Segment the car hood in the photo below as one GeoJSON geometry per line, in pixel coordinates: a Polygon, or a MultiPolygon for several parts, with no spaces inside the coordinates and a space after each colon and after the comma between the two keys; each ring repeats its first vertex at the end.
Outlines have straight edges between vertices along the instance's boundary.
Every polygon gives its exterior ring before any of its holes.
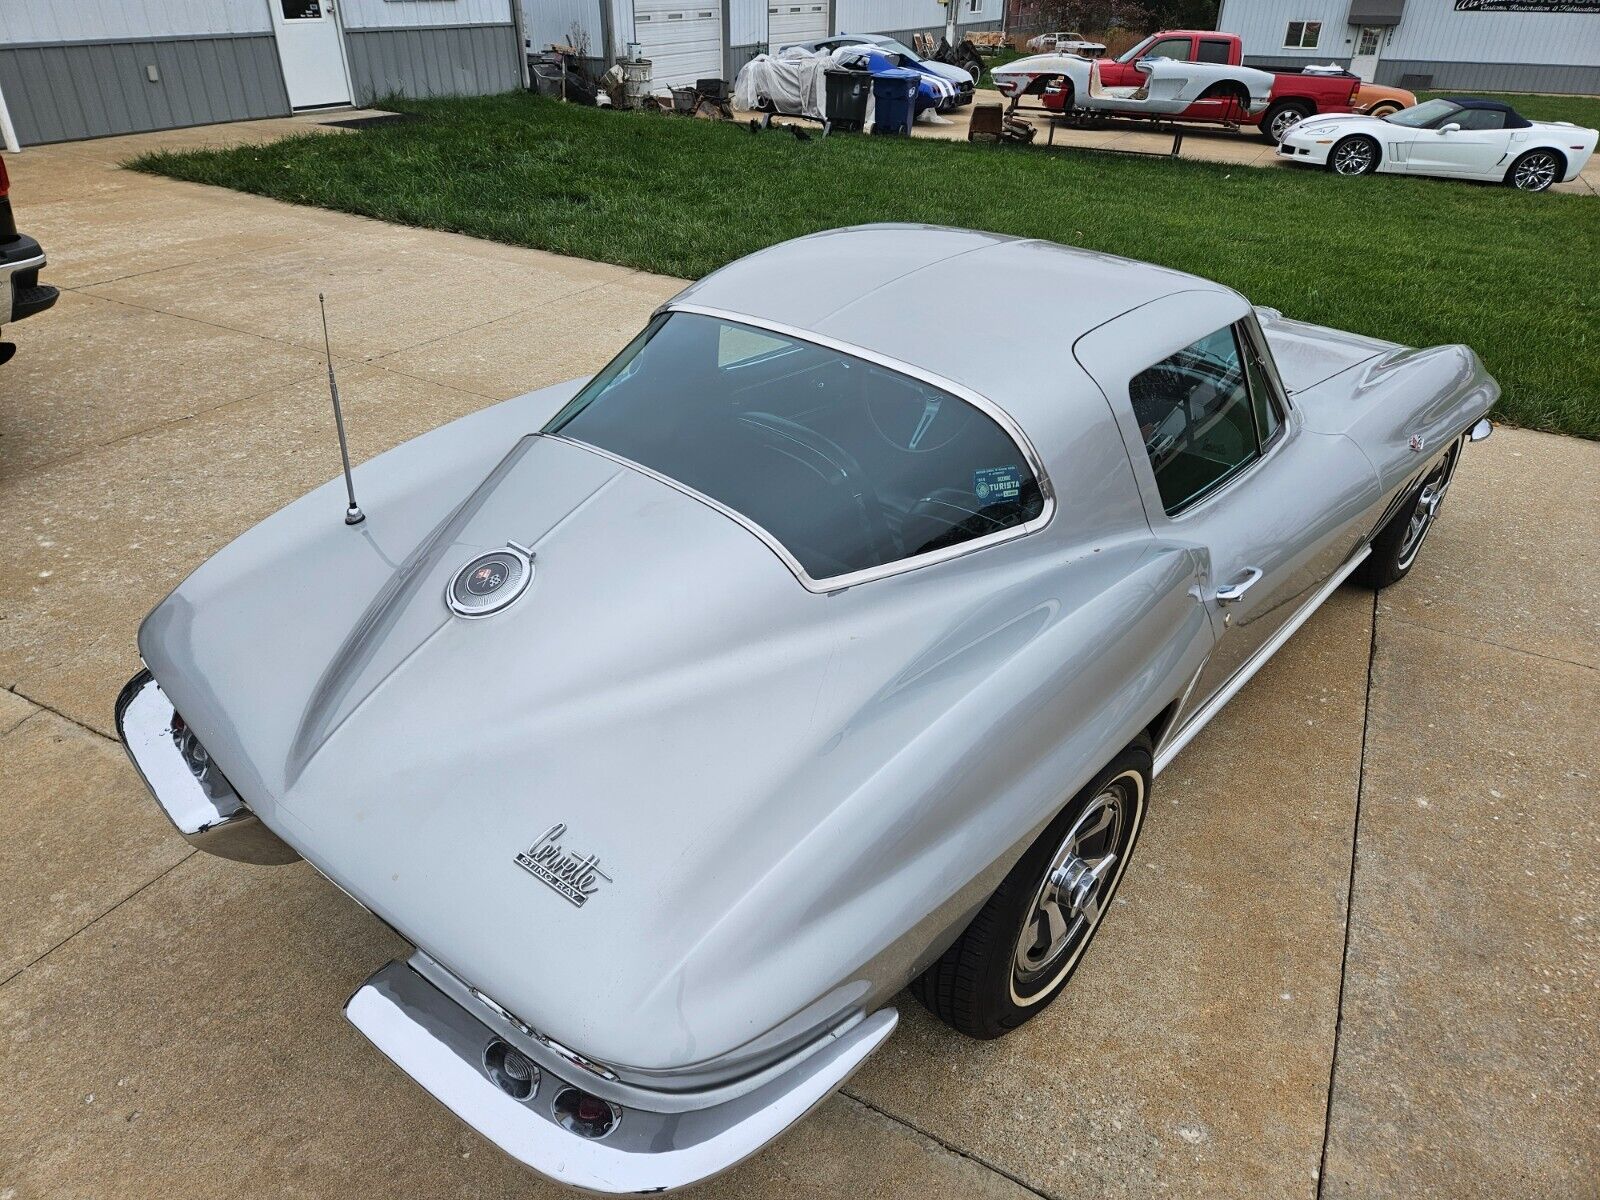
{"type": "Polygon", "coordinates": [[[951,64],[930,60],[920,60],[915,63],[915,68],[926,74],[931,74],[957,85],[975,83],[974,77],[968,70],[951,64]]]}
{"type": "Polygon", "coordinates": [[[1312,115],[1293,125],[1287,137],[1308,137],[1325,136],[1334,132],[1342,134],[1360,131],[1379,136],[1387,132],[1392,134],[1398,127],[1380,118],[1352,112],[1312,115]]]}
{"type": "Polygon", "coordinates": [[[1288,319],[1274,309],[1256,308],[1257,317],[1266,336],[1280,377],[1291,395],[1307,390],[1328,379],[1359,364],[1402,350],[1398,344],[1341,330],[1288,319]]]}

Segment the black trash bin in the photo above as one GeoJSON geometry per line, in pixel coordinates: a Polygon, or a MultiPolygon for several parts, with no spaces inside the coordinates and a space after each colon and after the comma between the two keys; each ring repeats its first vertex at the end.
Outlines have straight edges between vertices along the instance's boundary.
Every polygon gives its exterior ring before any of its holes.
{"type": "Polygon", "coordinates": [[[872,77],[870,73],[832,67],[825,72],[826,102],[825,114],[833,130],[859,131],[865,124],[872,77]]]}
{"type": "Polygon", "coordinates": [[[921,78],[921,73],[901,68],[878,72],[873,77],[874,109],[873,134],[909,135],[914,118],[916,101],[921,78]]]}

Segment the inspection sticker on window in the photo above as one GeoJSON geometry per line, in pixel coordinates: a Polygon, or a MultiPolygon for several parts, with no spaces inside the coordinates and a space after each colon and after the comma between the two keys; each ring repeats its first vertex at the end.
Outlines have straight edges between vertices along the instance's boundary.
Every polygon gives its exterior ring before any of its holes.
{"type": "Polygon", "coordinates": [[[987,503],[995,503],[1020,500],[1022,485],[1022,472],[1016,465],[981,469],[974,471],[973,490],[978,500],[987,503]]]}

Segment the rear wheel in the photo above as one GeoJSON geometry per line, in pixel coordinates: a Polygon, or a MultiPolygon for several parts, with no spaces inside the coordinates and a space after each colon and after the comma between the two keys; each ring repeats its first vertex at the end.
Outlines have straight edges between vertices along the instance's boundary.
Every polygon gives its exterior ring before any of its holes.
{"type": "Polygon", "coordinates": [[[1519,190],[1538,192],[1548,189],[1562,174],[1564,165],[1555,151],[1536,149],[1521,156],[1514,162],[1507,175],[1507,182],[1519,190]]]}
{"type": "Polygon", "coordinates": [[[990,1040],[1018,1027],[1047,1006],[1066,986],[1109,908],[1134,846],[1148,802],[1152,767],[1150,746],[1142,740],[1122,753],[1073,798],[1016,864],[956,942],[912,984],[912,990],[932,1013],[961,1033],[990,1040]]]}
{"type": "Polygon", "coordinates": [[[1368,174],[1377,168],[1380,148],[1372,138],[1362,135],[1356,135],[1342,140],[1335,145],[1329,155],[1328,168],[1337,174],[1351,176],[1368,174]]]}
{"type": "Polygon", "coordinates": [[[1292,128],[1310,114],[1305,107],[1296,103],[1281,101],[1272,105],[1262,117],[1258,126],[1258,130],[1264,139],[1275,145],[1280,143],[1292,128]]]}

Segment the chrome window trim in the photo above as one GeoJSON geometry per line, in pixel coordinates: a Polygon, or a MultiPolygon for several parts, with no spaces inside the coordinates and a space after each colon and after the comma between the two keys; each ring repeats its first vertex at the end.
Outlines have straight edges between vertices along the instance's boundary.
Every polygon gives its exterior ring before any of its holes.
{"type": "Polygon", "coordinates": [[[774,333],[860,359],[938,387],[989,416],[1014,443],[1036,478],[1041,498],[1041,513],[1031,521],[937,550],[858,571],[819,579],[811,576],[778,538],[743,514],[691,486],[626,457],[563,433],[543,433],[536,435],[581,448],[662,483],[728,517],[762,541],[808,591],[824,595],[951,560],[1035,533],[1048,525],[1056,512],[1055,494],[1046,469],[1032,443],[1010,414],[986,397],[961,384],[902,360],[843,341],[778,322],[702,305],[669,303],[654,314],[677,312],[703,316],[774,333]]]}

